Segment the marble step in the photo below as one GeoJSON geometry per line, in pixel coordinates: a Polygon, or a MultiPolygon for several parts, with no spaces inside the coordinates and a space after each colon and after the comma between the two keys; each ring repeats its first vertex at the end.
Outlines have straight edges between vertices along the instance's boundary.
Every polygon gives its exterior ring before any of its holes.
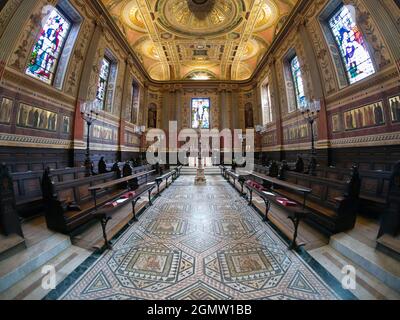
{"type": "Polygon", "coordinates": [[[0,233],[0,261],[4,260],[21,251],[25,249],[26,248],[25,239],[20,236],[16,234],[13,234],[8,236],[2,235],[0,233]]]}
{"type": "MultiPolygon", "coordinates": [[[[197,169],[195,168],[189,168],[185,167],[187,168],[182,168],[181,173],[183,175],[191,175],[195,176],[197,172],[197,169]]],[[[208,167],[210,168],[204,168],[205,174],[206,175],[220,175],[220,169],[218,168],[212,168],[208,167]]]]}
{"type": "Polygon", "coordinates": [[[356,270],[356,285],[355,290],[349,291],[360,300],[400,300],[400,293],[397,292],[383,283],[379,280],[349,259],[344,256],[330,246],[329,245],[309,251],[309,254],[317,261],[333,276],[341,283],[344,276],[342,272],[343,268],[348,265],[353,265],[356,270]]]}
{"type": "Polygon", "coordinates": [[[382,252],[390,256],[399,261],[400,261],[400,234],[396,237],[391,236],[386,234],[381,237],[377,240],[377,249],[382,252]]]}
{"type": "Polygon", "coordinates": [[[330,246],[347,258],[358,265],[388,286],[398,292],[400,292],[400,262],[379,251],[375,248],[372,248],[344,233],[331,236],[330,242],[330,246]]]}
{"type": "Polygon", "coordinates": [[[67,248],[71,246],[71,242],[69,237],[64,235],[56,234],[27,249],[20,252],[0,262],[0,293],[6,290],[25,277],[30,273],[44,265],[67,248]]]}
{"type": "MultiPolygon", "coordinates": [[[[44,289],[42,286],[43,276],[41,268],[39,268],[34,271],[5,291],[0,294],[0,300],[42,300],[52,289],[44,289]]],[[[60,284],[65,279],[89,257],[93,252],[74,246],[71,246],[52,259],[45,263],[55,267],[56,271],[56,285],[60,284]]]]}

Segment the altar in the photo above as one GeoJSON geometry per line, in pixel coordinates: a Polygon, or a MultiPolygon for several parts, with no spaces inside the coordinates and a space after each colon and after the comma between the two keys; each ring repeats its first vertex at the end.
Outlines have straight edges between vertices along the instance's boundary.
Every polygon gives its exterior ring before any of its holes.
{"type": "MultiPolygon", "coordinates": [[[[210,157],[206,157],[208,158],[203,158],[202,161],[203,167],[212,167],[213,165],[212,158],[210,157]]],[[[199,159],[196,157],[190,157],[189,160],[189,167],[192,167],[197,168],[198,166],[199,159]]]]}

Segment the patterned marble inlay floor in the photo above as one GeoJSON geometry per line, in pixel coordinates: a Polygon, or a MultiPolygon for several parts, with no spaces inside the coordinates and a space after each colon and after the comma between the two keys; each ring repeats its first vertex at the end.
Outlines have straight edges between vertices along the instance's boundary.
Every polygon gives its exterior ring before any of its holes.
{"type": "Polygon", "coordinates": [[[288,251],[286,244],[236,192],[224,181],[217,178],[209,178],[208,185],[203,187],[194,186],[192,177],[182,177],[156,200],[153,206],[140,217],[140,221],[127,229],[114,245],[114,250],[105,252],[65,293],[61,298],[78,300],[107,299],[145,299],[158,300],[171,299],[175,300],[188,299],[202,300],[215,299],[223,300],[236,299],[310,299],[314,300],[339,298],[330,287],[295,253],[288,251]]]}

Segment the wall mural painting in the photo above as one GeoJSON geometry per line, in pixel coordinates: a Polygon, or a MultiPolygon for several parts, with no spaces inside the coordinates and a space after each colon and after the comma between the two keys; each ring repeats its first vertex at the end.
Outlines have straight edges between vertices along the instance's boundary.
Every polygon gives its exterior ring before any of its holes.
{"type": "Polygon", "coordinates": [[[19,106],[19,110],[17,118],[17,125],[21,127],[25,127],[43,130],[54,131],[54,133],[57,129],[57,114],[52,112],[48,111],[35,107],[22,103],[19,106]]]}
{"type": "Polygon", "coordinates": [[[275,145],[276,143],[276,134],[274,133],[268,133],[270,134],[266,134],[263,138],[262,141],[263,145],[269,145],[267,146],[275,145]]]}
{"type": "Polygon", "coordinates": [[[7,98],[3,98],[1,102],[0,109],[0,123],[6,124],[10,124],[11,118],[12,109],[13,105],[13,101],[7,98]]]}
{"type": "Polygon", "coordinates": [[[93,126],[92,137],[94,138],[102,140],[112,141],[116,141],[118,140],[117,136],[117,132],[113,130],[114,129],[108,127],[104,127],[100,125],[95,125],[93,126]]]}
{"type": "Polygon", "coordinates": [[[309,135],[309,131],[308,124],[302,124],[302,125],[290,127],[284,129],[284,140],[287,141],[293,141],[307,138],[309,135]]]}
{"type": "Polygon", "coordinates": [[[195,129],[210,129],[210,99],[208,98],[193,98],[192,101],[192,128],[195,129]]]}
{"type": "Polygon", "coordinates": [[[329,25],[334,35],[342,56],[349,80],[350,84],[357,82],[375,73],[375,69],[362,34],[356,23],[355,23],[349,10],[346,6],[341,6],[340,8],[329,21],[329,25]]]}
{"type": "Polygon", "coordinates": [[[62,132],[66,134],[70,133],[71,129],[71,118],[67,116],[63,116],[62,131],[62,132]]]}
{"type": "Polygon", "coordinates": [[[385,124],[385,119],[383,106],[383,102],[381,101],[376,103],[365,106],[345,112],[344,114],[345,122],[345,130],[351,130],[364,128],[368,127],[379,126],[385,124]]]}
{"type": "Polygon", "coordinates": [[[389,103],[391,112],[391,118],[392,122],[400,122],[400,96],[396,96],[389,99],[389,103]]]}
{"type": "Polygon", "coordinates": [[[339,132],[341,131],[341,127],[340,116],[339,114],[336,114],[332,116],[332,130],[334,133],[339,132]]]}
{"type": "Polygon", "coordinates": [[[51,84],[54,77],[56,67],[64,44],[71,27],[71,23],[55,8],[50,14],[41,31],[39,37],[32,50],[30,60],[25,73],[48,84],[51,84]]]}
{"type": "Polygon", "coordinates": [[[138,136],[132,133],[128,132],[125,135],[125,140],[126,144],[131,145],[136,145],[134,146],[140,145],[140,138],[138,138],[138,136]]]}

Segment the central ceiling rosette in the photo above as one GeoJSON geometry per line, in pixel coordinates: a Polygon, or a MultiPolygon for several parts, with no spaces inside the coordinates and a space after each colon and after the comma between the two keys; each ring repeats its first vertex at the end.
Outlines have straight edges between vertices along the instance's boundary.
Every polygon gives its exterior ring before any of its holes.
{"type": "Polygon", "coordinates": [[[157,5],[158,19],[157,21],[165,30],[184,37],[189,36],[213,37],[228,33],[238,27],[244,21],[245,9],[241,1],[227,0],[220,0],[216,1],[208,0],[202,5],[195,5],[194,0],[160,0],[157,5]]]}

